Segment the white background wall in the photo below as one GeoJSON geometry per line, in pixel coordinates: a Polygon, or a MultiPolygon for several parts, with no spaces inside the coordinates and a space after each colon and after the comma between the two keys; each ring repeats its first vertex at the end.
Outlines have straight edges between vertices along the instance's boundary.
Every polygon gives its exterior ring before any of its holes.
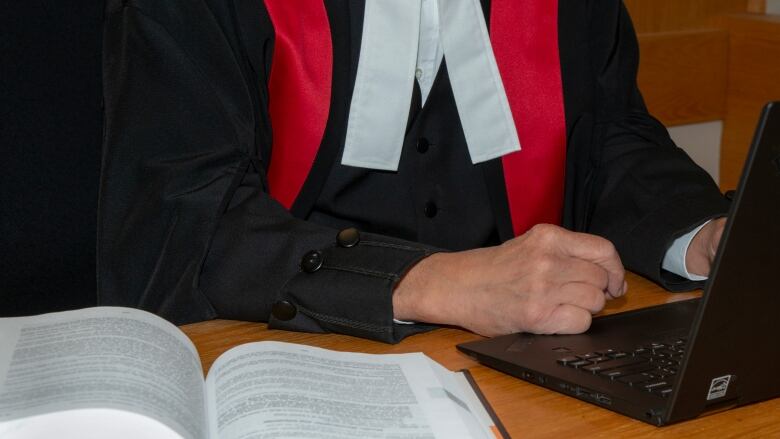
{"type": "Polygon", "coordinates": [[[766,5],[766,12],[772,14],[780,14],[780,0],[767,0],[766,5]]]}
{"type": "Polygon", "coordinates": [[[723,125],[722,121],[715,121],[702,123],[677,126],[668,129],[670,135],[677,145],[686,151],[696,163],[707,171],[712,176],[716,183],[719,183],[720,149],[723,125]]]}

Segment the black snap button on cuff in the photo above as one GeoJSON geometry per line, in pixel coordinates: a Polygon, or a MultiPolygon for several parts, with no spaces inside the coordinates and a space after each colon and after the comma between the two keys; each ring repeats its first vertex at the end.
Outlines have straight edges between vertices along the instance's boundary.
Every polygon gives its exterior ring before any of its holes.
{"type": "Polygon", "coordinates": [[[360,236],[359,231],[355,228],[348,228],[340,231],[337,235],[337,244],[342,247],[346,248],[350,248],[356,246],[360,240],[360,236]]]}
{"type": "Polygon", "coordinates": [[[288,321],[292,319],[296,316],[297,312],[297,307],[289,301],[284,300],[278,301],[272,306],[272,315],[277,319],[283,321],[288,321]]]}
{"type": "Polygon", "coordinates": [[[417,142],[416,148],[419,153],[423,154],[427,152],[429,148],[430,144],[430,142],[425,138],[419,138],[417,142]]]}
{"type": "Polygon", "coordinates": [[[438,208],[434,202],[428,202],[425,204],[424,209],[424,213],[426,217],[431,218],[435,217],[437,215],[438,209],[438,208]]]}
{"type": "Polygon", "coordinates": [[[301,268],[304,272],[311,273],[315,272],[321,268],[324,261],[324,257],[321,252],[317,251],[310,251],[305,254],[302,259],[300,264],[301,268]]]}

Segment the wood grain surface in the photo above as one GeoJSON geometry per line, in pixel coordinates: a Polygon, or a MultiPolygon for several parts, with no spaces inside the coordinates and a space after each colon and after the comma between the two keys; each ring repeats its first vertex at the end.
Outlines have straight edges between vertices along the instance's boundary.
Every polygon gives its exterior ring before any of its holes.
{"type": "MultiPolygon", "coordinates": [[[[413,336],[396,345],[385,344],[342,335],[297,333],[267,329],[266,324],[220,320],[215,320],[180,327],[198,347],[205,371],[209,368],[217,356],[231,347],[250,342],[269,340],[292,342],[338,350],[377,353],[423,352],[451,370],[469,369],[512,436],[516,438],[626,437],[635,438],[683,438],[690,437],[713,438],[737,438],[780,437],[780,398],[712,415],[670,426],[658,428],[569,397],[524,382],[480,365],[456,350],[455,344],[482,338],[477,335],[454,328],[443,328],[424,334],[413,336]]],[[[628,274],[629,293],[623,298],[608,303],[602,314],[610,314],[674,301],[691,299],[700,296],[700,292],[680,293],[667,293],[656,285],[633,274],[628,274]]]]}

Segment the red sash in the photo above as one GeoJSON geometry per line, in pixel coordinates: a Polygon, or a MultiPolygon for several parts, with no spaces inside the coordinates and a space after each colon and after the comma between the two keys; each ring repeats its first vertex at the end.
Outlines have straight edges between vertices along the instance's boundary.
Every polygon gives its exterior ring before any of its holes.
{"type": "Polygon", "coordinates": [[[311,169],[324,134],[330,106],[332,74],[332,44],[328,17],[322,0],[265,0],[266,6],[275,30],[275,43],[269,83],[269,108],[273,135],[272,156],[267,176],[271,195],[288,209],[292,206],[311,169]]]}
{"type": "Polygon", "coordinates": [[[562,215],[566,145],[566,132],[558,41],[558,2],[546,0],[493,0],[491,4],[491,42],[521,143],[521,151],[502,157],[507,196],[515,235],[521,234],[537,223],[560,224],[562,215]]]}
{"type": "MultiPolygon", "coordinates": [[[[507,196],[514,233],[520,235],[537,223],[560,224],[564,194],[564,178],[566,143],[566,131],[558,41],[558,4],[547,0],[492,0],[490,22],[491,42],[523,150],[502,157],[507,196]]],[[[270,115],[273,132],[273,154],[268,174],[271,195],[289,209],[298,195],[310,171],[323,137],[329,112],[333,58],[329,23],[323,0],[264,0],[276,32],[276,41],[269,84],[270,96],[270,115]]]]}

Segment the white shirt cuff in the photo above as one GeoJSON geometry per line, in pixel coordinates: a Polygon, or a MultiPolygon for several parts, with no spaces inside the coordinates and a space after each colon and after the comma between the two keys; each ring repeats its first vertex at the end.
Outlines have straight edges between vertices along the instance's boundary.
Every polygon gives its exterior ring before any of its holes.
{"type": "Polygon", "coordinates": [[[663,269],[693,281],[699,281],[706,280],[707,277],[697,275],[689,273],[686,266],[686,256],[690,243],[697,233],[711,221],[707,221],[690,232],[676,239],[667,251],[662,263],[663,269]]]}

